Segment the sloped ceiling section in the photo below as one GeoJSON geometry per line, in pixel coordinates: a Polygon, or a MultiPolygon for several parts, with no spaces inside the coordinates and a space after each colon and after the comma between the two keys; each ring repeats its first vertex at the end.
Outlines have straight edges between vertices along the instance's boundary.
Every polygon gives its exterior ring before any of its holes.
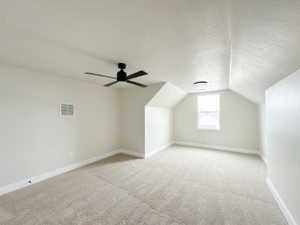
{"type": "Polygon", "coordinates": [[[182,90],[174,85],[168,82],[166,82],[160,89],[146,105],[147,106],[158,107],[171,108],[178,104],[186,95],[186,92],[182,90]]]}
{"type": "Polygon", "coordinates": [[[256,102],[264,102],[264,91],[274,83],[287,76],[300,68],[300,0],[253,0],[249,1],[243,0],[232,0],[231,9],[231,40],[232,46],[231,59],[230,88],[256,102]]]}
{"type": "Polygon", "coordinates": [[[148,84],[168,81],[188,92],[201,91],[192,83],[199,80],[210,81],[206,91],[210,91],[230,88],[256,102],[262,102],[264,90],[275,82],[300,68],[300,0],[186,0],[166,0],[162,1],[136,0],[126,2],[119,0],[70,0],[23,1],[13,0],[3,0],[0,4],[0,63],[46,73],[73,77],[103,84],[108,80],[82,75],[87,71],[113,75],[117,72],[116,62],[127,62],[128,74],[140,69],[147,71],[150,75],[136,80],[148,84]]]}

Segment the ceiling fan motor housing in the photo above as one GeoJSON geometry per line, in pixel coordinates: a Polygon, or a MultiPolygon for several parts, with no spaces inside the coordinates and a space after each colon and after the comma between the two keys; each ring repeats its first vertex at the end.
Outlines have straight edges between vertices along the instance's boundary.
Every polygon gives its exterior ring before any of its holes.
{"type": "Polygon", "coordinates": [[[126,64],[124,63],[118,63],[118,67],[120,70],[117,74],[117,81],[126,81],[127,79],[127,73],[123,70],[126,69],[126,64]]]}
{"type": "Polygon", "coordinates": [[[127,75],[125,71],[124,72],[122,68],[117,74],[117,81],[126,81],[127,79],[127,75]]]}

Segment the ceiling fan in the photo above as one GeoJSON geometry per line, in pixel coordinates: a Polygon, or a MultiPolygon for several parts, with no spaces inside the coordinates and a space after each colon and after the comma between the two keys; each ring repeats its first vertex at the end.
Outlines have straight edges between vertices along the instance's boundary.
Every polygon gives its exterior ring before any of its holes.
{"type": "Polygon", "coordinates": [[[107,87],[111,86],[119,82],[125,82],[144,88],[148,86],[137,82],[131,81],[131,79],[143,76],[148,74],[144,71],[139,71],[130,75],[126,75],[128,74],[123,70],[126,68],[126,64],[124,63],[118,63],[118,68],[121,70],[117,72],[117,77],[110,76],[99,74],[88,72],[87,72],[84,74],[101,77],[108,78],[115,80],[115,81],[106,84],[103,86],[107,87]]]}

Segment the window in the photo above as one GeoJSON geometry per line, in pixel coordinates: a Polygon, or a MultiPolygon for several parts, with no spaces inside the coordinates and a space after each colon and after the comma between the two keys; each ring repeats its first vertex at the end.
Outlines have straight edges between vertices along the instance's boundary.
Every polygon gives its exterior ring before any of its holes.
{"type": "Polygon", "coordinates": [[[220,109],[219,104],[220,104],[219,95],[205,95],[203,96],[198,96],[198,129],[211,129],[216,130],[220,129],[219,113],[220,109]]]}

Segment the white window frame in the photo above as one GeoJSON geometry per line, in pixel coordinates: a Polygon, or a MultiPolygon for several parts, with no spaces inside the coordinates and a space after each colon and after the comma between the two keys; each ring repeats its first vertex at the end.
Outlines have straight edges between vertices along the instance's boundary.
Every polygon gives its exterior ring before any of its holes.
{"type": "Polygon", "coordinates": [[[213,94],[209,95],[201,95],[197,96],[197,129],[200,130],[220,130],[220,95],[218,94],[213,94]],[[199,104],[200,98],[207,97],[205,96],[210,96],[208,97],[214,96],[218,98],[218,108],[217,106],[216,110],[200,110],[199,104]],[[209,126],[201,125],[200,122],[200,114],[206,114],[211,113],[216,113],[217,118],[218,122],[219,123],[214,126],[209,126]]]}

